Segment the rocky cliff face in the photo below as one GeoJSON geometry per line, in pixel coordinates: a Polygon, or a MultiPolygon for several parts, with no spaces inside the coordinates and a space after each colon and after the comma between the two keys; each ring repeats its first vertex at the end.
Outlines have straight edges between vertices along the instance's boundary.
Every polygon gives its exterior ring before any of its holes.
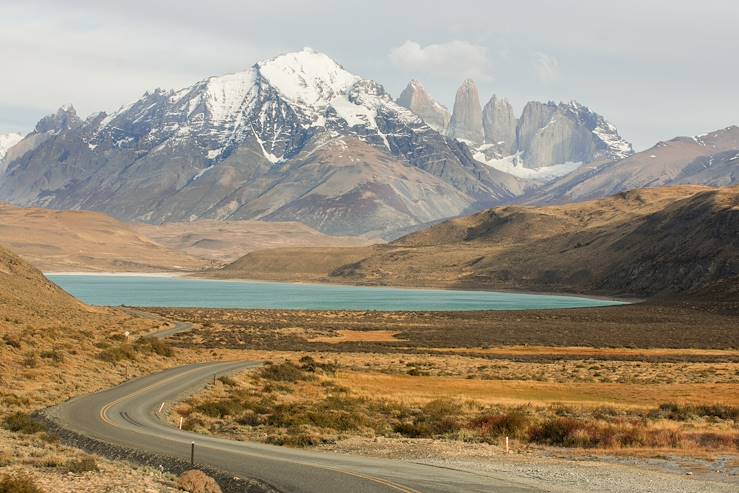
{"type": "MultiPolygon", "coordinates": [[[[615,127],[598,114],[577,102],[563,103],[545,103],[533,101],[526,104],[518,119],[511,105],[506,99],[493,95],[481,112],[477,87],[473,80],[466,80],[457,91],[453,112],[446,134],[468,145],[475,159],[497,169],[539,182],[546,181],[570,172],[580,164],[616,160],[627,157],[634,153],[631,145],[620,136],[615,127]]],[[[403,93],[400,103],[420,115],[428,113],[431,106],[428,102],[412,104],[413,97],[426,101],[428,95],[419,91],[420,83],[412,81],[403,93]]]]}
{"type": "Polygon", "coordinates": [[[385,233],[390,230],[483,208],[520,194],[524,188],[518,179],[475,161],[466,146],[437,132],[411,111],[395,103],[378,83],[353,75],[327,56],[308,49],[259,62],[244,72],[209,78],[177,91],[155,90],[110,115],[99,113],[81,122],[69,107],[41,121],[35,131],[14,148],[22,149],[8,163],[0,184],[0,200],[49,208],[98,210],[122,219],[157,223],[205,218],[298,220],[329,234],[385,233]]]}
{"type": "Polygon", "coordinates": [[[483,143],[482,115],[481,108],[477,86],[473,80],[467,79],[462,84],[457,91],[449,127],[448,135],[456,139],[479,145],[483,143]]]}
{"type": "Polygon", "coordinates": [[[615,128],[601,116],[576,102],[556,104],[552,102],[547,103],[531,102],[525,106],[517,127],[517,146],[526,167],[535,168],[570,162],[589,163],[595,161],[606,161],[623,158],[634,153],[631,145],[620,137],[615,128]]]}
{"type": "Polygon", "coordinates": [[[410,110],[414,113],[419,116],[433,129],[442,134],[446,133],[450,120],[451,116],[447,108],[434,100],[428,93],[420,82],[416,80],[411,80],[395,102],[400,105],[410,110]]]}
{"type": "Polygon", "coordinates": [[[482,122],[485,144],[492,146],[498,156],[507,156],[515,153],[517,149],[517,141],[516,136],[517,120],[512,107],[506,98],[499,98],[493,95],[483,109],[482,116],[482,122]]]}
{"type": "Polygon", "coordinates": [[[647,150],[616,160],[584,166],[569,174],[557,179],[530,193],[523,201],[541,204],[571,202],[588,200],[642,187],[656,187],[683,184],[698,184],[716,186],[739,185],[739,127],[733,126],[695,137],[678,137],[669,141],[659,143],[647,150]]]}

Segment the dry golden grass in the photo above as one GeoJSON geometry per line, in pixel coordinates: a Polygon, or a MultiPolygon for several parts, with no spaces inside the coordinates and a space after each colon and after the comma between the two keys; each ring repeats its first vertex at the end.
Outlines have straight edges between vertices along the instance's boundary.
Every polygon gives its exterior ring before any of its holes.
{"type": "Polygon", "coordinates": [[[47,271],[133,271],[144,272],[169,270],[186,271],[198,270],[208,267],[211,263],[182,252],[159,245],[120,221],[101,213],[85,211],[60,211],[32,208],[22,208],[0,203],[0,244],[11,250],[38,268],[47,271]]]}
{"type": "Polygon", "coordinates": [[[332,344],[336,344],[346,342],[391,342],[398,341],[398,332],[377,330],[373,331],[364,331],[340,330],[329,336],[314,336],[305,339],[309,342],[318,342],[332,344]]]}
{"type": "Polygon", "coordinates": [[[449,377],[392,375],[352,372],[340,372],[336,380],[338,384],[351,388],[357,395],[369,397],[382,397],[416,403],[421,403],[441,398],[473,400],[488,404],[504,404],[513,405],[526,404],[544,406],[556,403],[582,405],[592,407],[604,406],[627,407],[653,407],[665,402],[676,402],[694,404],[739,404],[739,384],[660,384],[650,385],[607,383],[564,383],[508,380],[502,381],[459,379],[449,377]]]}
{"type": "Polygon", "coordinates": [[[361,237],[333,236],[323,234],[299,222],[271,222],[251,220],[230,221],[200,220],[186,223],[168,223],[160,225],[138,224],[131,226],[134,230],[171,249],[181,251],[193,256],[223,262],[231,262],[252,251],[258,250],[291,247],[326,247],[359,246],[380,242],[381,240],[361,237]]]}

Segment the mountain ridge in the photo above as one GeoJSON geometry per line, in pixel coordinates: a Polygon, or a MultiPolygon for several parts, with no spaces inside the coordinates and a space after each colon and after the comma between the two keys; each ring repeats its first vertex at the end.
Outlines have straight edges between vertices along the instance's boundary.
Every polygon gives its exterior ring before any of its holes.
{"type": "Polygon", "coordinates": [[[156,90],[111,114],[94,114],[82,122],[71,107],[62,109],[21,142],[28,150],[10,162],[0,184],[0,199],[26,206],[99,210],[123,219],[155,223],[201,219],[272,219],[287,210],[303,211],[304,216],[290,217],[329,234],[368,234],[419,223],[480,209],[521,194],[527,186],[514,177],[478,163],[465,146],[435,131],[414,113],[396,104],[378,83],[351,74],[327,56],[309,49],[268,59],[243,72],[209,78],[177,91],[156,90]],[[403,168],[411,170],[399,186],[383,190],[369,199],[376,214],[350,224],[330,206],[336,200],[360,213],[367,210],[364,204],[349,204],[350,196],[363,197],[362,183],[349,191],[333,175],[348,164],[359,165],[355,156],[347,156],[345,146],[365,149],[365,169],[383,168],[395,178],[403,168]],[[337,195],[322,195],[313,191],[320,182],[342,191],[337,195]],[[402,204],[408,202],[422,204],[420,218],[408,213],[402,204]],[[442,209],[433,204],[443,196],[451,197],[442,209]],[[322,155],[323,165],[316,165],[315,153],[322,155]],[[303,173],[299,180],[290,175],[298,169],[303,173]]]}

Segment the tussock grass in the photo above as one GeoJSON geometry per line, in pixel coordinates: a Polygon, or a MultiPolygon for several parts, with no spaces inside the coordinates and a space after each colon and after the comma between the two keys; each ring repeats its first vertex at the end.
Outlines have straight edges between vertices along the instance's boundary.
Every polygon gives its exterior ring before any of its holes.
{"type": "Polygon", "coordinates": [[[18,472],[8,475],[0,475],[0,493],[44,493],[44,490],[37,486],[32,476],[22,472],[18,472]]]}

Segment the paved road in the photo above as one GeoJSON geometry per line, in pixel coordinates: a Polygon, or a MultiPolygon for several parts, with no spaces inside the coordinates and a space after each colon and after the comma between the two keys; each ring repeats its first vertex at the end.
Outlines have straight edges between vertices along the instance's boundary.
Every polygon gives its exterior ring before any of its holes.
{"type": "Polygon", "coordinates": [[[259,365],[252,362],[219,362],[184,366],[132,380],[110,390],[74,399],[48,411],[49,416],[68,429],[106,442],[147,452],[189,460],[191,442],[196,442],[196,463],[211,466],[243,478],[258,478],[282,492],[309,492],[314,493],[345,492],[360,493],[477,492],[528,493],[542,490],[516,482],[516,478],[498,478],[483,473],[479,474],[400,461],[360,457],[281,447],[249,442],[240,442],[200,435],[176,429],[161,421],[155,414],[163,402],[176,400],[202,387],[216,375],[259,365]]]}

